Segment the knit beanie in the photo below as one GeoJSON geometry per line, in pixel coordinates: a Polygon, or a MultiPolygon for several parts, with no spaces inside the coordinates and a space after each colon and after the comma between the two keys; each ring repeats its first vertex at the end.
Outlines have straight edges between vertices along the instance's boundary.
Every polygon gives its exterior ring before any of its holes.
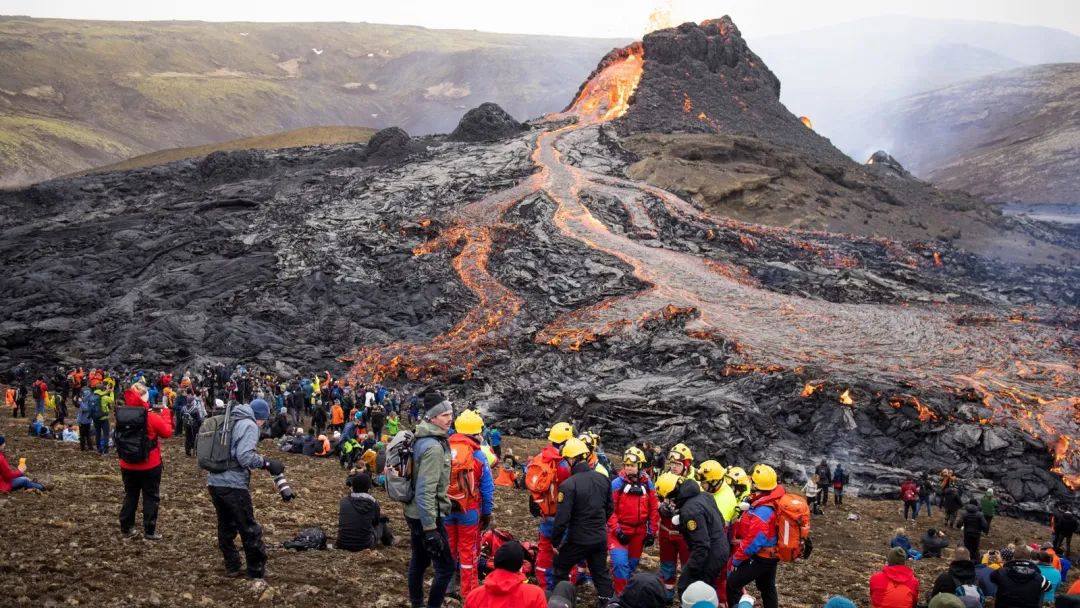
{"type": "Polygon", "coordinates": [[[255,416],[256,420],[267,420],[270,416],[270,411],[268,403],[264,400],[258,397],[249,404],[255,416]]]}
{"type": "Polygon", "coordinates": [[[512,572],[519,572],[523,565],[525,557],[524,549],[520,543],[515,540],[510,540],[503,543],[494,555],[494,564],[495,568],[512,572]]]}
{"type": "Polygon", "coordinates": [[[907,555],[905,550],[900,547],[893,547],[887,555],[887,563],[890,565],[896,565],[905,564],[907,560],[907,555]]]}
{"type": "Polygon", "coordinates": [[[423,418],[429,420],[452,410],[452,404],[438,391],[430,391],[424,394],[424,406],[425,412],[423,418]]]}
{"type": "Polygon", "coordinates": [[[831,596],[825,604],[823,608],[856,608],[855,604],[848,598],[841,596],[831,596]]]}
{"type": "Polygon", "coordinates": [[[372,483],[370,476],[365,471],[351,476],[351,487],[353,493],[366,493],[370,490],[372,483]]]}
{"type": "Polygon", "coordinates": [[[716,608],[719,602],[717,594],[714,588],[710,585],[702,581],[696,581],[688,586],[681,597],[681,605],[686,608],[716,608]]]}
{"type": "Polygon", "coordinates": [[[964,608],[964,603],[958,596],[952,593],[938,593],[929,601],[929,608],[964,608]]]}

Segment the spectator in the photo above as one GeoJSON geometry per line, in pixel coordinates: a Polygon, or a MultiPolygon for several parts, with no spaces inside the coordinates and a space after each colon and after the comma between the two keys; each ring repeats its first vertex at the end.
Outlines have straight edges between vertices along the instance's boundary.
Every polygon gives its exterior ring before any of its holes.
{"type": "Polygon", "coordinates": [[[544,608],[548,606],[544,592],[539,586],[529,584],[527,578],[520,572],[525,560],[525,553],[522,545],[515,540],[508,540],[501,545],[494,555],[494,569],[485,579],[483,585],[472,590],[466,597],[465,608],[544,608]]]}
{"type": "Polygon", "coordinates": [[[986,528],[985,532],[988,536],[990,532],[990,527],[993,519],[996,514],[998,506],[998,500],[994,498],[993,489],[987,489],[980,502],[980,508],[986,522],[986,528]]]}
{"type": "Polygon", "coordinates": [[[1039,608],[1046,591],[1051,589],[1050,583],[1043,575],[1038,565],[1031,560],[1031,550],[1025,546],[1018,546],[1015,551],[1012,559],[991,574],[991,581],[998,586],[995,598],[995,608],[1039,608]]]}
{"type": "Polygon", "coordinates": [[[147,540],[158,540],[162,538],[156,529],[160,500],[160,488],[162,469],[159,440],[173,437],[173,417],[168,409],[155,409],[151,412],[145,384],[136,383],[125,392],[125,402],[128,407],[117,411],[116,444],[124,487],[124,497],[119,516],[120,532],[125,537],[135,536],[134,525],[140,495],[142,496],[143,516],[143,537],[147,540]],[[138,408],[143,410],[137,418],[138,408]]]}
{"type": "Polygon", "coordinates": [[[894,547],[887,553],[887,564],[881,570],[870,577],[870,595],[872,608],[915,608],[918,602],[919,594],[919,582],[911,568],[906,565],[907,553],[900,547],[894,547]]]}
{"type": "Polygon", "coordinates": [[[928,608],[967,608],[960,597],[953,594],[942,593],[934,597],[928,604],[928,608]]]}
{"type": "Polygon", "coordinates": [[[832,482],[832,475],[826,460],[822,459],[815,469],[814,473],[818,476],[817,483],[821,492],[819,496],[820,504],[823,506],[828,504],[828,495],[832,482]]]}
{"type": "Polygon", "coordinates": [[[361,472],[352,476],[346,481],[352,492],[339,501],[338,548],[350,551],[357,551],[375,548],[377,543],[387,546],[393,545],[393,536],[388,524],[388,519],[382,516],[378,502],[369,493],[372,483],[370,476],[366,473],[361,472]]]}
{"type": "Polygon", "coordinates": [[[824,608],[856,608],[855,602],[843,596],[833,596],[828,599],[824,605],[824,608]]]}
{"type": "Polygon", "coordinates": [[[6,438],[0,434],[0,494],[7,494],[14,490],[24,489],[37,490],[44,490],[45,486],[29,479],[25,474],[25,463],[20,463],[18,467],[14,469],[10,467],[5,455],[6,447],[6,438]]]}
{"type": "Polygon", "coordinates": [[[843,498],[843,491],[845,486],[848,482],[848,475],[847,473],[841,464],[837,464],[832,475],[832,486],[834,494],[834,504],[838,506],[842,504],[843,498]]]}
{"type": "Polygon", "coordinates": [[[684,608],[717,608],[719,601],[716,591],[711,585],[700,580],[694,582],[688,586],[681,596],[681,606],[684,608]]]}
{"type": "Polygon", "coordinates": [[[923,557],[930,558],[940,558],[942,550],[948,547],[950,543],[944,532],[931,527],[921,539],[922,553],[923,557]]]}
{"type": "Polygon", "coordinates": [[[961,495],[958,487],[954,483],[943,488],[941,495],[941,506],[945,513],[945,517],[944,522],[946,526],[955,527],[959,527],[958,513],[963,506],[961,495]]]}
{"type": "Polygon", "coordinates": [[[1053,557],[1048,551],[1039,551],[1038,556],[1039,563],[1038,566],[1043,576],[1049,583],[1050,587],[1045,593],[1042,600],[1045,603],[1053,603],[1057,588],[1061,585],[1062,579],[1061,572],[1053,566],[1053,557]]]}
{"type": "Polygon", "coordinates": [[[963,530],[963,544],[970,552],[972,559],[978,560],[980,556],[979,549],[982,535],[987,531],[987,523],[976,501],[972,498],[965,507],[961,519],[963,530]]]}
{"type": "Polygon", "coordinates": [[[576,608],[576,589],[573,584],[568,581],[563,581],[555,585],[548,598],[547,608],[576,608]]]}
{"type": "Polygon", "coordinates": [[[1080,525],[1080,519],[1070,509],[1064,509],[1055,513],[1052,522],[1052,540],[1053,548],[1058,554],[1068,556],[1071,552],[1071,539],[1080,525]]]}
{"type": "Polygon", "coordinates": [[[908,537],[904,528],[897,528],[894,533],[894,537],[890,540],[889,545],[892,548],[900,548],[904,550],[907,558],[916,560],[921,559],[922,554],[912,548],[908,537]]]}
{"type": "Polygon", "coordinates": [[[903,519],[907,520],[910,512],[913,520],[917,517],[917,505],[919,498],[919,490],[918,486],[911,478],[907,478],[900,486],[899,494],[903,504],[902,512],[903,519]]]}
{"type": "Polygon", "coordinates": [[[983,593],[979,590],[975,570],[975,565],[971,558],[969,551],[962,547],[955,551],[954,558],[947,570],[939,575],[935,581],[928,597],[928,601],[940,594],[960,595],[962,589],[966,595],[972,595],[981,606],[983,593]]]}
{"type": "Polygon", "coordinates": [[[996,597],[997,586],[991,579],[991,574],[1002,567],[1003,561],[1000,551],[994,550],[990,550],[985,554],[981,563],[976,564],[975,571],[979,587],[986,598],[996,597]]]}
{"type": "Polygon", "coordinates": [[[925,512],[928,517],[932,515],[931,510],[931,501],[934,490],[934,486],[930,480],[928,475],[924,470],[918,483],[919,494],[915,509],[914,518],[917,518],[921,508],[925,508],[925,512]]]}

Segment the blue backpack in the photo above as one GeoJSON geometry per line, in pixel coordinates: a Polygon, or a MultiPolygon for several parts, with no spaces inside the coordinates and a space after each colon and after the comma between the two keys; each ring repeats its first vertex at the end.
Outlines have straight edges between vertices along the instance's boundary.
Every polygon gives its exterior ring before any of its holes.
{"type": "Polygon", "coordinates": [[[92,393],[89,397],[89,412],[92,419],[97,420],[103,417],[106,414],[102,411],[101,400],[101,396],[96,393],[92,393]]]}

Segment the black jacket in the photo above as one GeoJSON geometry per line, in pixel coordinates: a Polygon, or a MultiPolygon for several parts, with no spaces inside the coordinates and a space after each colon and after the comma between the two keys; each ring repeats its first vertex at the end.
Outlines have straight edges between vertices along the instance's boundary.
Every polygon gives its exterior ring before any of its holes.
{"type": "Polygon", "coordinates": [[[607,604],[607,608],[652,608],[667,604],[666,592],[662,581],[655,573],[645,572],[638,572],[631,578],[622,594],[607,604]]]}
{"type": "Polygon", "coordinates": [[[325,409],[321,406],[316,406],[312,415],[312,425],[316,427],[325,427],[327,423],[327,414],[325,409]]]}
{"type": "Polygon", "coordinates": [[[959,586],[966,584],[977,584],[974,561],[968,560],[956,560],[951,562],[947,571],[939,575],[935,581],[928,598],[929,599],[939,594],[953,594],[959,586]]]}
{"type": "Polygon", "coordinates": [[[963,505],[960,493],[954,486],[950,486],[943,491],[941,498],[941,505],[944,510],[949,511],[956,511],[962,508],[963,505]]]}
{"type": "Polygon", "coordinates": [[[832,480],[832,476],[829,468],[826,463],[819,463],[815,470],[815,474],[817,474],[820,478],[819,485],[827,484],[831,484],[832,480]]]}
{"type": "Polygon", "coordinates": [[[964,511],[960,514],[965,536],[970,537],[981,536],[983,532],[987,532],[989,527],[984,516],[977,505],[969,504],[964,507],[964,511]]]}
{"type": "Polygon", "coordinates": [[[689,547],[690,553],[683,576],[679,576],[679,589],[680,593],[694,581],[700,580],[712,585],[731,553],[723,517],[719,511],[714,497],[710,494],[702,492],[697,482],[688,479],[679,486],[675,499],[679,512],[679,530],[689,547]]]}
{"type": "Polygon", "coordinates": [[[552,542],[559,545],[566,534],[565,542],[583,546],[593,546],[607,543],[607,522],[613,511],[610,481],[607,477],[595,471],[586,462],[580,462],[573,467],[571,476],[559,486],[558,502],[552,534],[552,542]]]}
{"type": "Polygon", "coordinates": [[[1055,515],[1055,533],[1064,536],[1069,536],[1075,533],[1080,523],[1074,513],[1067,515],[1063,512],[1058,515],[1055,515]]]}
{"type": "Polygon", "coordinates": [[[336,546],[341,549],[352,551],[374,548],[376,544],[375,531],[375,526],[379,523],[380,511],[379,505],[373,497],[367,494],[351,494],[340,499],[339,508],[338,539],[336,546]]]}
{"type": "Polygon", "coordinates": [[[316,445],[316,438],[311,435],[306,435],[303,437],[302,450],[302,454],[306,456],[313,456],[319,448],[316,445]]]}
{"type": "Polygon", "coordinates": [[[1014,560],[1008,562],[1001,568],[991,573],[990,580],[998,586],[995,601],[996,608],[1039,608],[1042,603],[1043,594],[1050,589],[1050,583],[1043,576],[1037,564],[1027,560],[1014,560]]]}
{"type": "Polygon", "coordinates": [[[931,536],[925,533],[921,539],[921,544],[924,557],[941,557],[941,551],[945,548],[949,546],[950,542],[947,537],[936,536],[931,536]]]}

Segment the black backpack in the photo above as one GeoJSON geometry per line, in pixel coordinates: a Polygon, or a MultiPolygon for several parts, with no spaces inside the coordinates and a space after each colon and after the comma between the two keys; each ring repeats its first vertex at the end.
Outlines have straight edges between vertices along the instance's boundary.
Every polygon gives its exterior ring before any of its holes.
{"type": "Polygon", "coordinates": [[[325,533],[320,526],[305,528],[290,541],[286,541],[283,545],[285,549],[291,549],[300,551],[307,550],[325,550],[327,547],[327,538],[325,533]]]}
{"type": "Polygon", "coordinates": [[[113,440],[120,459],[131,464],[140,464],[146,462],[152,449],[157,446],[157,440],[150,440],[147,429],[148,409],[141,407],[133,407],[124,406],[116,408],[116,428],[113,435],[113,440]]]}

